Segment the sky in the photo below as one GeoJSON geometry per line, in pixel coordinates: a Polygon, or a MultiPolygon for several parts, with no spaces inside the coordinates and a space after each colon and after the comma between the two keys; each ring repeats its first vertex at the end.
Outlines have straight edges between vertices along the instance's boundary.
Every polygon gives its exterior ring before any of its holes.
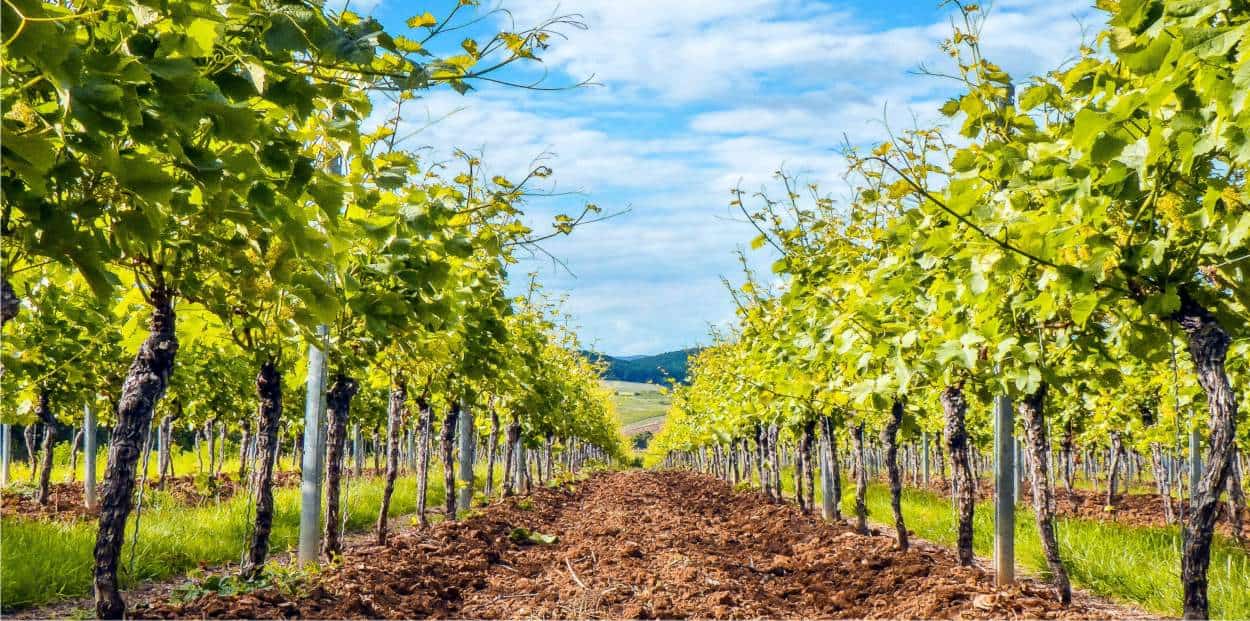
{"type": "MultiPolygon", "coordinates": [[[[778,191],[774,173],[781,168],[837,197],[845,194],[843,146],[875,144],[891,128],[941,123],[937,107],[958,90],[954,81],[916,74],[919,67],[948,72],[952,66],[937,44],[951,34],[952,9],[932,0],[878,0],[874,2],[770,0],[508,0],[461,13],[483,20],[442,40],[454,47],[467,35],[483,40],[495,31],[533,25],[553,16],[573,14],[586,28],[565,27],[541,55],[542,64],[510,75],[522,79],[542,75],[546,86],[567,86],[591,79],[595,85],[547,93],[483,84],[466,95],[439,89],[403,109],[405,130],[419,131],[406,146],[423,148],[431,161],[449,161],[455,148],[481,155],[488,172],[518,179],[539,162],[553,168],[554,174],[526,206],[527,219],[537,231],[548,232],[553,214],[577,211],[582,203],[594,202],[607,213],[626,213],[548,242],[512,269],[513,282],[524,282],[526,272],[537,271],[547,293],[560,299],[585,346],[613,355],[651,354],[708,343],[708,327],[732,324],[735,312],[724,282],[742,283],[741,251],[752,269],[767,274],[774,257],[748,248],[754,230],[729,205],[731,189],[778,191]]],[[[1083,42],[1103,25],[1090,0],[1000,0],[990,5],[981,43],[987,56],[1022,82],[1072,59],[1083,42]]],[[[442,16],[444,5],[395,0],[353,0],[352,9],[376,17],[393,32],[404,32],[406,17],[428,10],[442,16]]]]}

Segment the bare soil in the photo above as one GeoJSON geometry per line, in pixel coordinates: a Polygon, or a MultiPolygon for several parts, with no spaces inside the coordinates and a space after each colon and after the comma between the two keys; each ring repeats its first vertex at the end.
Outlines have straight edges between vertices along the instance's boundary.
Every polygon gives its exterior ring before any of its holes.
{"type": "Polygon", "coordinates": [[[897,551],[892,537],[864,536],[800,513],[792,506],[770,504],[757,492],[736,492],[719,480],[695,473],[630,471],[600,474],[566,487],[538,489],[531,498],[498,501],[467,519],[398,533],[387,547],[361,542],[349,547],[340,563],[306,578],[302,584],[228,596],[212,592],[186,604],[153,597],[131,609],[137,617],[178,618],[864,618],[1150,618],[1143,613],[1080,594],[1071,607],[1059,606],[1048,587],[1028,578],[1007,589],[997,589],[982,567],[959,567],[951,551],[922,542],[906,553],[897,551]],[[553,543],[531,543],[518,536],[517,528],[559,538],[553,543]]]}
{"type": "MultiPolygon", "coordinates": [[[[72,521],[95,519],[99,511],[88,509],[85,505],[84,491],[82,482],[51,484],[48,504],[42,505],[35,502],[33,489],[12,490],[8,489],[0,490],[0,517],[7,519],[23,518],[27,519],[36,518],[72,521]]],[[[167,478],[163,489],[168,492],[181,504],[189,506],[201,506],[230,498],[243,488],[230,474],[222,473],[208,486],[197,483],[195,474],[167,478]]],[[[274,472],[274,487],[298,486],[300,475],[298,471],[274,472]]],[[[147,487],[152,490],[162,489],[158,480],[149,480],[147,487]]]]}
{"type": "Polygon", "coordinates": [[[10,488],[0,489],[0,517],[6,519],[29,518],[52,518],[70,521],[95,518],[99,513],[86,509],[84,502],[84,492],[82,483],[51,483],[48,504],[42,506],[34,500],[34,489],[30,488],[19,491],[10,488]]]}
{"type": "MultiPolygon", "coordinates": [[[[1156,493],[1129,493],[1117,495],[1114,505],[1106,505],[1106,493],[1082,489],[1068,490],[1062,487],[1055,490],[1056,511],[1058,516],[1113,522],[1130,526],[1163,527],[1168,525],[1165,516],[1162,496],[1156,493]]],[[[1227,502],[1221,502],[1217,511],[1217,531],[1227,536],[1233,535],[1227,502]]],[[[982,480],[978,485],[978,500],[986,501],[992,498],[994,490],[992,482],[982,480]]],[[[934,479],[927,488],[933,493],[950,496],[949,482],[934,479]]],[[[1032,506],[1031,490],[1027,486],[1022,491],[1020,501],[1027,506],[1032,506]]],[[[1173,510],[1179,512],[1188,501],[1173,498],[1173,510]]],[[[1244,509],[1242,513],[1244,525],[1250,529],[1250,509],[1244,509]]]]}

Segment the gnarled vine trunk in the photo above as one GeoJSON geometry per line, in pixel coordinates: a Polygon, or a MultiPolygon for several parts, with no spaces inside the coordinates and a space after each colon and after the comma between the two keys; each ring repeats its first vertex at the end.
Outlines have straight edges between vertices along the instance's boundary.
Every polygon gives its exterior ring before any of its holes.
{"type": "Polygon", "coordinates": [[[444,419],[440,437],[440,445],[443,463],[444,485],[444,502],[447,519],[454,519],[456,515],[456,475],[454,467],[454,443],[459,414],[459,402],[453,401],[444,419]]]}
{"type": "Polygon", "coordinates": [[[1172,503],[1171,492],[1168,474],[1164,465],[1161,445],[1157,442],[1150,442],[1152,468],[1156,483],[1156,488],[1162,500],[1166,524],[1175,523],[1175,516],[1172,503]]]}
{"type": "Polygon", "coordinates": [[[160,450],[158,454],[158,488],[164,489],[166,480],[168,477],[172,476],[172,449],[171,445],[172,437],[172,423],[174,417],[171,413],[162,417],[158,427],[158,437],[160,440],[160,450]]]}
{"type": "Polygon", "coordinates": [[[209,460],[208,463],[208,473],[210,477],[214,477],[217,471],[216,458],[217,454],[216,447],[216,440],[217,436],[215,432],[216,424],[216,420],[213,419],[206,422],[204,432],[207,443],[207,448],[209,460]]]}
{"type": "Polygon", "coordinates": [[[1061,602],[1065,605],[1071,603],[1071,589],[1068,576],[1062,562],[1056,537],[1053,492],[1047,473],[1047,463],[1050,447],[1044,415],[1044,407],[1048,386],[1043,381],[1034,393],[1026,396],[1018,406],[1025,428],[1030,451],[1029,465],[1031,469],[1032,501],[1044,554],[1061,602]]]}
{"type": "Polygon", "coordinates": [[[799,441],[795,446],[794,466],[793,473],[795,489],[796,501],[802,513],[810,513],[810,507],[805,496],[805,476],[806,462],[801,437],[799,441]]]}
{"type": "Polygon", "coordinates": [[[826,439],[825,447],[827,464],[831,471],[830,476],[831,488],[829,492],[832,496],[830,519],[834,521],[842,521],[841,502],[842,498],[841,487],[841,471],[838,456],[838,445],[832,417],[824,416],[821,420],[822,428],[821,432],[826,439]]]}
{"type": "Polygon", "coordinates": [[[379,545],[385,545],[387,541],[388,515],[392,495],[399,468],[400,451],[399,444],[401,434],[406,396],[406,385],[401,379],[392,382],[388,408],[386,463],[385,483],[376,526],[376,540],[379,545]]]}
{"type": "Polygon", "coordinates": [[[861,534],[868,534],[866,497],[868,481],[867,465],[865,457],[864,438],[864,424],[860,423],[852,429],[852,436],[856,482],[855,510],[856,518],[856,531],[861,534]]]}
{"type": "Polygon", "coordinates": [[[29,466],[30,474],[30,480],[32,483],[36,480],[38,473],[37,457],[38,437],[38,431],[42,423],[33,423],[26,426],[23,432],[23,436],[27,453],[27,462],[29,466]]]}
{"type": "Polygon", "coordinates": [[[784,501],[781,473],[779,438],[779,428],[775,425],[770,425],[768,432],[769,438],[768,442],[770,453],[772,481],[777,502],[784,501]]]}
{"type": "Polygon", "coordinates": [[[493,407],[490,407],[491,413],[491,427],[488,437],[486,478],[484,488],[484,494],[487,499],[490,499],[493,493],[494,481],[494,472],[497,459],[499,435],[500,429],[500,421],[497,410],[493,407]]]}
{"type": "Polygon", "coordinates": [[[11,320],[16,317],[20,309],[20,300],[11,284],[6,277],[0,280],[0,328],[11,320]]]}
{"type": "Polygon", "coordinates": [[[78,465],[78,457],[85,430],[77,427],[72,435],[70,460],[68,477],[67,478],[68,482],[73,483],[76,481],[76,476],[78,465]]]}
{"type": "Polygon", "coordinates": [[[540,484],[544,484],[552,478],[553,474],[552,465],[553,445],[554,439],[552,434],[548,433],[545,438],[544,451],[544,455],[538,464],[537,468],[539,475],[540,484]]]}
{"type": "Polygon", "coordinates": [[[279,441],[278,434],[282,410],[282,377],[274,359],[267,359],[261,366],[256,381],[259,417],[256,438],[256,467],[250,482],[252,493],[256,503],[254,525],[248,548],[240,568],[240,575],[246,579],[256,579],[264,566],[267,557],[274,513],[273,476],[276,454],[279,441]]]}
{"type": "Polygon", "coordinates": [[[952,484],[955,490],[958,522],[956,547],[960,565],[970,566],[974,563],[973,548],[973,522],[975,506],[975,488],[971,469],[969,439],[966,428],[965,418],[967,403],[960,386],[947,386],[941,393],[940,398],[945,416],[945,426],[944,433],[952,470],[952,484]]]}
{"type": "Polygon", "coordinates": [[[125,613],[125,604],[120,594],[117,571],[135,484],[136,467],[155,405],[166,390],[178,346],[175,330],[175,316],[170,292],[162,287],[155,287],[149,293],[153,309],[147,337],[140,347],[126,375],[117,407],[117,422],[111,433],[109,455],[102,485],[103,494],[100,500],[100,525],[94,552],[94,584],[97,616],[102,619],[120,619],[125,613]]]}
{"type": "Polygon", "coordinates": [[[358,383],[354,380],[339,372],[327,392],[327,417],[328,421],[325,471],[326,500],[325,537],[321,552],[330,560],[342,554],[341,507],[341,486],[344,454],[347,432],[347,424],[351,401],[358,390],[358,383]]]}
{"type": "Polygon", "coordinates": [[[1227,507],[1234,538],[1244,547],[1245,543],[1244,526],[1242,514],[1246,506],[1246,499],[1241,483],[1240,458],[1231,458],[1227,487],[1228,493],[1228,502],[1227,507]]]}
{"type": "Polygon", "coordinates": [[[514,495],[516,478],[514,472],[514,462],[517,458],[516,449],[520,434],[520,423],[514,419],[506,428],[505,433],[506,441],[502,482],[502,496],[507,497],[514,495]]]}
{"type": "Polygon", "coordinates": [[[1110,441],[1108,487],[1106,506],[1114,508],[1118,489],[1118,484],[1120,472],[1121,456],[1123,451],[1121,436],[1117,430],[1110,433],[1110,441]]]}
{"type": "Polygon", "coordinates": [[[907,551],[909,547],[909,540],[901,508],[901,490],[902,486],[901,475],[898,462],[898,446],[897,437],[904,413],[904,405],[902,399],[894,399],[891,409],[891,414],[881,435],[886,448],[885,460],[888,473],[891,496],[891,505],[897,536],[897,542],[900,550],[907,551]]]}
{"type": "Polygon", "coordinates": [[[756,462],[759,476],[760,486],[769,502],[774,500],[771,485],[771,479],[769,473],[769,467],[765,458],[766,450],[766,434],[762,425],[756,424],[754,429],[755,435],[756,462]]]}
{"type": "Polygon", "coordinates": [[[815,472],[813,446],[815,439],[815,420],[810,420],[805,423],[801,440],[801,450],[804,467],[804,480],[806,487],[807,510],[809,514],[814,511],[815,499],[815,472]]]}
{"type": "Polygon", "coordinates": [[[248,426],[244,423],[242,430],[239,448],[239,481],[241,482],[247,477],[251,452],[251,444],[254,440],[248,426]]]}
{"type": "Polygon", "coordinates": [[[523,435],[518,437],[516,452],[516,470],[515,475],[517,478],[516,485],[518,493],[528,494],[530,490],[531,480],[529,472],[528,457],[528,452],[523,435]]]}
{"type": "Polygon", "coordinates": [[[1181,307],[1173,316],[1186,334],[1189,352],[1197,374],[1197,378],[1207,397],[1210,414],[1210,436],[1206,464],[1197,488],[1192,491],[1191,510],[1185,522],[1182,567],[1184,614],[1187,619],[1207,618],[1209,614],[1208,585],[1207,573],[1210,561],[1210,552],[1220,492],[1226,484],[1235,447],[1237,404],[1225,367],[1226,358],[1231,339],[1216,317],[1182,289],[1180,293],[1181,307]]]}
{"type": "Polygon", "coordinates": [[[218,424],[218,432],[219,436],[218,441],[218,454],[216,476],[220,476],[224,466],[226,456],[227,440],[227,425],[224,421],[218,424]]]}
{"type": "Polygon", "coordinates": [[[57,430],[57,424],[49,405],[48,389],[40,388],[36,415],[43,425],[44,429],[37,490],[35,498],[37,503],[41,505],[47,505],[50,499],[50,482],[53,463],[53,450],[56,442],[57,430]]]}
{"type": "Polygon", "coordinates": [[[519,462],[523,479],[524,492],[527,496],[532,493],[533,483],[533,471],[530,467],[533,460],[529,447],[523,447],[520,452],[519,462]]]}
{"type": "Polygon", "coordinates": [[[429,525],[426,513],[430,455],[430,439],[433,421],[433,414],[427,399],[423,396],[417,399],[419,421],[418,422],[417,470],[418,478],[417,501],[417,509],[419,524],[424,527],[429,525]]]}
{"type": "Polygon", "coordinates": [[[1061,452],[1063,463],[1063,469],[1062,469],[1065,485],[1069,494],[1074,494],[1074,479],[1075,473],[1074,452],[1075,436],[1071,421],[1065,421],[1064,436],[1061,445],[1061,452]]]}
{"type": "MultiPolygon", "coordinates": [[[[371,445],[373,449],[373,471],[376,473],[382,471],[381,462],[382,455],[388,450],[380,444],[380,438],[377,424],[372,431],[370,438],[371,445]]],[[[398,463],[397,470],[398,472],[398,463]]],[[[397,449],[398,452],[398,444],[397,449]]]]}

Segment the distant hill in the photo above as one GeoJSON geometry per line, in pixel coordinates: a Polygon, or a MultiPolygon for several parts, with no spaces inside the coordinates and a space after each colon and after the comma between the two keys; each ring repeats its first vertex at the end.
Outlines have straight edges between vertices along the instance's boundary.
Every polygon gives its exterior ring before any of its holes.
{"type": "Polygon", "coordinates": [[[699,347],[646,356],[615,357],[590,351],[582,352],[593,360],[602,360],[607,362],[608,366],[604,374],[604,379],[622,381],[662,384],[667,384],[670,376],[680,382],[686,382],[687,360],[690,355],[699,352],[699,347]]]}

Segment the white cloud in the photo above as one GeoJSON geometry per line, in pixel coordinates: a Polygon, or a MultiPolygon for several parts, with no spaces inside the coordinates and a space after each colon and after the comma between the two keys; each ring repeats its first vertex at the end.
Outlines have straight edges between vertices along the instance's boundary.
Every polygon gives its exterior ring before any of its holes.
{"type": "MultiPolygon", "coordinates": [[[[748,191],[773,183],[772,172],[783,166],[839,195],[846,163],[838,151],[845,141],[863,145],[883,138],[885,118],[894,129],[940,122],[935,108],[956,86],[946,80],[908,74],[922,63],[939,70],[948,64],[936,44],[950,32],[945,17],[921,24],[876,30],[850,8],[782,0],[691,0],[677,4],[662,0],[559,0],[526,0],[509,7],[520,25],[531,24],[557,13],[581,13],[590,30],[572,32],[543,53],[544,64],[561,78],[577,80],[594,74],[604,87],[550,94],[486,88],[467,97],[441,92],[406,109],[407,128],[453,113],[412,139],[412,144],[451,145],[482,153],[491,172],[519,178],[541,154],[555,171],[555,191],[578,190],[610,211],[631,203],[632,213],[550,242],[544,247],[566,262],[577,278],[554,268],[542,254],[523,262],[522,271],[542,266],[549,292],[564,293],[585,339],[611,354],[640,354],[692,345],[703,339],[709,324],[729,321],[733,310],[719,276],[741,281],[735,251],[753,237],[750,225],[732,220],[727,191],[738,184],[748,191]]],[[[1082,36],[1077,16],[1096,26],[1086,0],[999,0],[982,35],[985,52],[1019,79],[1054,66],[1075,52],[1082,36]]],[[[553,211],[573,206],[566,200],[535,201],[530,210],[534,225],[543,228],[553,211]]],[[[771,258],[754,252],[751,265],[765,269],[771,258]]],[[[444,148],[430,153],[436,160],[450,157],[444,148]]]]}
{"type": "MultiPolygon", "coordinates": [[[[672,104],[765,93],[765,80],[780,78],[793,85],[820,85],[835,81],[898,82],[901,73],[924,62],[935,63],[944,59],[934,44],[950,34],[950,24],[943,18],[926,25],[873,29],[849,8],[787,0],[689,0],[678,4],[663,0],[582,0],[577,2],[530,0],[513,9],[519,23],[528,24],[561,12],[581,14],[589,30],[573,32],[545,53],[543,62],[578,77],[593,76],[607,85],[610,96],[646,95],[672,104]]],[[[1089,0],[1010,0],[996,4],[983,35],[988,56],[1013,71],[1032,73],[1046,70],[1057,60],[1072,53],[1081,33],[1078,18],[1092,24],[1095,19],[1089,0]]]]}
{"type": "MultiPolygon", "coordinates": [[[[693,142],[635,139],[598,128],[596,117],[578,115],[570,110],[540,113],[523,109],[515,94],[462,97],[456,94],[438,93],[423,101],[429,113],[407,114],[401,136],[423,127],[432,119],[440,119],[410,139],[409,145],[454,145],[469,151],[482,153],[486,164],[498,172],[517,177],[530,170],[537,157],[557,171],[556,179],[564,188],[593,192],[616,188],[651,188],[671,183],[673,177],[690,175],[688,156],[703,145],[693,142]]],[[[445,160],[447,152],[437,152],[434,157],[445,160]]]]}
{"type": "MultiPolygon", "coordinates": [[[[572,3],[528,2],[514,11],[520,23],[533,23],[560,11],[580,13],[590,29],[569,33],[568,41],[562,41],[546,53],[544,61],[575,76],[595,75],[617,97],[623,92],[658,96],[670,102],[686,102],[758,91],[757,79],[770,71],[791,72],[790,78],[821,78],[845,63],[881,62],[880,50],[866,49],[873,42],[856,30],[849,13],[828,8],[811,8],[801,12],[783,0],[753,0],[730,2],[707,0],[673,3],[666,0],[638,0],[627,2],[603,0],[572,3]]],[[[887,49],[896,59],[915,58],[906,49],[913,46],[906,43],[887,49]]],[[[920,52],[924,44],[918,41],[913,50],[920,52]]]]}

